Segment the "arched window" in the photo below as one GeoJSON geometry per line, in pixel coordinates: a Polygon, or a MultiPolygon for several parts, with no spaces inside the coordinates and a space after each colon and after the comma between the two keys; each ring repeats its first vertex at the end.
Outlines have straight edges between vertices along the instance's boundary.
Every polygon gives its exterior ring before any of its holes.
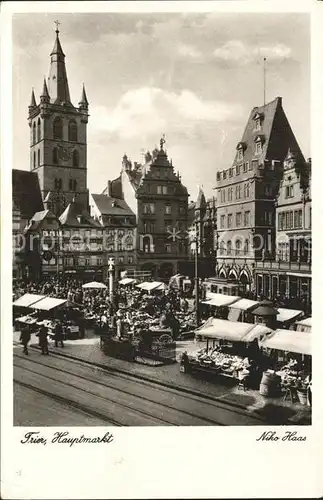
{"type": "Polygon", "coordinates": [[[249,253],[249,241],[250,240],[246,239],[244,245],[244,253],[247,254],[249,253]]]}
{"type": "Polygon", "coordinates": [[[229,240],[227,243],[227,255],[231,255],[232,249],[232,242],[229,240]]]}
{"type": "Polygon", "coordinates": [[[68,130],[68,140],[70,141],[77,142],[77,125],[75,121],[73,120],[72,119],[69,123],[68,130]]]}
{"type": "Polygon", "coordinates": [[[34,150],[33,157],[33,167],[36,168],[36,153],[34,150]]]}
{"type": "Polygon", "coordinates": [[[63,123],[61,118],[60,117],[56,117],[53,123],[53,135],[54,139],[61,140],[63,139],[63,123]]]}
{"type": "Polygon", "coordinates": [[[38,118],[37,127],[37,141],[39,142],[41,139],[41,125],[40,118],[38,118]]]}
{"type": "Polygon", "coordinates": [[[77,150],[74,150],[73,153],[73,165],[74,167],[78,167],[79,165],[79,154],[77,150]]]}
{"type": "Polygon", "coordinates": [[[36,122],[33,123],[32,132],[32,143],[35,144],[36,142],[36,122]]]}
{"type": "Polygon", "coordinates": [[[222,256],[225,252],[225,244],[222,240],[220,243],[219,250],[219,252],[222,256]]]}
{"type": "Polygon", "coordinates": [[[55,147],[53,150],[53,164],[58,164],[58,149],[55,147]]]}
{"type": "Polygon", "coordinates": [[[240,240],[236,240],[236,254],[237,256],[241,255],[241,242],[240,240]]]}
{"type": "Polygon", "coordinates": [[[40,151],[38,148],[37,155],[37,163],[39,167],[40,165],[40,151]]]}

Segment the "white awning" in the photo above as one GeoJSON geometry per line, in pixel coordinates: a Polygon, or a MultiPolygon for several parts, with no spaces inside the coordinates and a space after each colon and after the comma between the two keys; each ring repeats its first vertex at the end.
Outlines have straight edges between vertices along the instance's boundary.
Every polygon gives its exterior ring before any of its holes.
{"type": "Polygon", "coordinates": [[[240,297],[221,294],[215,293],[210,293],[209,291],[208,298],[208,299],[204,301],[201,301],[201,303],[213,306],[221,307],[222,306],[228,306],[240,300],[240,297]]]}
{"type": "Polygon", "coordinates": [[[87,289],[106,289],[107,287],[106,285],[100,282],[89,282],[91,283],[84,284],[82,287],[82,288],[87,289]]]}
{"type": "Polygon", "coordinates": [[[310,318],[307,318],[297,321],[297,325],[307,326],[312,327],[312,317],[308,317],[310,318]]]}
{"type": "Polygon", "coordinates": [[[136,280],[132,278],[124,278],[119,281],[120,286],[121,285],[125,285],[132,284],[136,282],[136,280]]]}
{"type": "Polygon", "coordinates": [[[278,308],[278,312],[277,321],[280,322],[286,322],[291,320],[299,316],[299,317],[304,314],[303,311],[299,310],[295,310],[284,308],[278,308]]]}
{"type": "Polygon", "coordinates": [[[145,282],[137,285],[137,287],[142,289],[143,290],[150,291],[155,289],[159,287],[164,284],[161,282],[155,281],[153,282],[145,282]]]}
{"type": "Polygon", "coordinates": [[[45,298],[45,295],[30,294],[28,293],[17,299],[13,304],[14,306],[21,307],[29,307],[33,304],[42,299],[45,298]]]}
{"type": "Polygon", "coordinates": [[[265,338],[261,343],[262,347],[278,350],[297,353],[302,354],[311,355],[311,332],[299,332],[291,330],[279,329],[274,331],[271,335],[265,338]]]}
{"type": "Polygon", "coordinates": [[[48,311],[67,303],[67,299],[61,299],[50,297],[45,297],[45,298],[37,302],[31,306],[30,307],[34,309],[44,310],[48,311]]]}
{"type": "Polygon", "coordinates": [[[272,332],[272,330],[266,326],[247,323],[229,321],[216,318],[209,318],[201,327],[195,330],[196,334],[205,338],[212,339],[224,339],[234,341],[250,342],[256,338],[260,338],[263,336],[272,332]]]}
{"type": "Polygon", "coordinates": [[[253,300],[242,298],[241,298],[230,307],[232,308],[239,309],[243,311],[250,309],[258,304],[258,302],[253,300]]]}

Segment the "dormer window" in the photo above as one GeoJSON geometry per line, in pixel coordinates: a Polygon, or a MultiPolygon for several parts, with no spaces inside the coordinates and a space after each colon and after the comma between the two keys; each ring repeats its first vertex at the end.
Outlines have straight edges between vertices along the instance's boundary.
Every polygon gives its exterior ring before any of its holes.
{"type": "Polygon", "coordinates": [[[239,161],[243,160],[243,158],[244,152],[247,146],[246,145],[244,142],[239,142],[236,149],[237,149],[237,160],[239,161]]]}
{"type": "Polygon", "coordinates": [[[253,118],[253,119],[255,123],[255,130],[260,132],[263,119],[263,114],[258,112],[256,112],[253,118]]]}
{"type": "Polygon", "coordinates": [[[264,137],[265,136],[259,135],[255,137],[255,154],[261,154],[263,150],[264,137]]]}

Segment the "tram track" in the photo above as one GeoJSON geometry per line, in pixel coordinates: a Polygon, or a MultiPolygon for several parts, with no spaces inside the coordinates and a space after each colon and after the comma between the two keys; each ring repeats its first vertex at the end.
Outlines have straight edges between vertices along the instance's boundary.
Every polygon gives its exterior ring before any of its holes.
{"type": "MultiPolygon", "coordinates": [[[[135,397],[131,391],[124,390],[118,387],[112,389],[114,391],[122,394],[127,397],[134,397],[142,403],[143,402],[158,409],[161,413],[167,409],[177,416],[178,421],[181,422],[182,417],[188,417],[194,419],[200,423],[200,425],[224,425],[214,420],[199,416],[194,413],[186,411],[182,409],[177,409],[173,406],[157,402],[146,397],[141,396],[136,393],[135,397]]],[[[153,415],[129,404],[121,403],[118,399],[118,394],[113,398],[105,396],[102,396],[87,389],[81,388],[77,385],[59,380],[59,383],[69,388],[71,388],[77,391],[80,390],[89,397],[93,396],[101,400],[108,401],[114,405],[130,410],[142,415],[145,418],[152,418],[161,425],[182,425],[179,423],[174,423],[174,420],[170,420],[159,416],[153,415]]],[[[35,360],[31,360],[34,364],[43,366],[47,369],[54,370],[65,375],[73,376],[88,383],[96,384],[96,386],[111,390],[110,385],[81,375],[72,373],[70,371],[55,367],[52,367],[43,363],[39,363],[35,360]]],[[[43,377],[54,382],[58,382],[57,376],[51,376],[25,366],[23,367],[14,364],[18,369],[22,369],[35,375],[43,377]]],[[[25,358],[20,358],[24,361],[30,361],[25,358]]]]}
{"type": "MultiPolygon", "coordinates": [[[[263,418],[247,410],[243,405],[233,402],[224,401],[214,395],[202,394],[193,389],[180,386],[160,380],[156,380],[145,375],[134,373],[130,373],[125,370],[108,366],[83,359],[64,353],[57,353],[51,352],[51,357],[58,359],[66,358],[77,365],[82,366],[87,365],[94,370],[99,370],[118,380],[122,379],[139,383],[148,387],[156,388],[160,388],[164,391],[171,392],[191,400],[196,403],[210,404],[214,408],[232,413],[244,417],[254,420],[254,425],[262,425],[265,423],[263,418]]],[[[227,425],[227,424],[211,420],[212,425],[227,425]]],[[[38,347],[33,347],[34,351],[39,351],[38,347]]],[[[100,384],[104,385],[101,380],[100,384]]],[[[35,360],[36,364],[39,362],[35,360]]]]}
{"type": "MultiPolygon", "coordinates": [[[[174,423],[174,419],[181,422],[181,417],[185,420],[192,421],[192,419],[197,421],[192,425],[209,425],[222,426],[227,424],[215,417],[217,412],[223,412],[237,413],[242,417],[246,417],[246,412],[241,412],[223,405],[213,404],[202,396],[198,398],[194,395],[189,395],[178,390],[163,387],[162,389],[152,381],[146,382],[140,380],[140,390],[146,388],[152,388],[154,392],[153,398],[135,394],[136,391],[122,387],[113,388],[109,383],[96,379],[91,376],[85,376],[79,373],[59,367],[50,365],[39,359],[28,358],[15,354],[15,357],[20,358],[27,369],[37,375],[40,371],[31,369],[26,363],[32,363],[44,367],[48,370],[56,370],[64,376],[73,376],[88,383],[94,384],[102,390],[117,391],[113,398],[105,396],[103,397],[95,393],[95,396],[122,407],[126,410],[135,411],[140,414],[145,418],[150,414],[150,406],[152,406],[154,411],[158,410],[160,416],[153,415],[154,421],[160,425],[186,425],[181,423],[174,423]],[[119,396],[126,398],[135,399],[135,401],[131,406],[119,401],[119,396]],[[149,410],[148,412],[137,407],[138,401],[141,405],[146,405],[149,410]],[[174,417],[172,421],[161,416],[165,412],[174,417]],[[187,405],[197,408],[194,412],[184,409],[187,405]],[[207,418],[200,409],[201,404],[205,413],[206,411],[213,417],[207,418]],[[182,408],[174,407],[174,401],[182,406],[182,408]],[[171,405],[161,399],[171,399],[171,405]],[[160,392],[160,402],[157,400],[160,392]]],[[[119,384],[121,380],[128,384],[134,381],[138,386],[138,380],[132,374],[127,376],[116,373],[107,373],[111,377],[119,384]]],[[[81,390],[86,393],[88,397],[92,397],[94,393],[69,382],[59,381],[74,390],[81,390]]],[[[248,413],[248,418],[254,420],[255,424],[259,424],[262,422],[248,413]]],[[[51,380],[57,382],[57,375],[53,377],[47,373],[46,377],[51,380]]],[[[78,361],[72,364],[84,368],[84,363],[78,361]]],[[[61,356],[54,356],[53,359],[61,361],[61,356]]],[[[107,375],[106,370],[101,371],[107,375]]]]}
{"type": "MultiPolygon", "coordinates": [[[[124,403],[120,403],[112,399],[107,399],[107,398],[94,393],[88,390],[79,388],[74,384],[73,384],[59,380],[59,384],[63,385],[69,388],[75,389],[84,393],[88,396],[94,396],[99,399],[113,404],[113,405],[123,409],[127,409],[137,413],[141,415],[146,418],[152,419],[157,422],[161,425],[175,425],[172,423],[165,419],[155,416],[153,417],[147,413],[137,408],[133,408],[133,407],[124,403]]],[[[23,370],[37,375],[52,381],[58,382],[56,378],[39,372],[39,371],[34,370],[24,367],[23,370]]],[[[41,392],[45,395],[50,397],[59,398],[56,394],[36,387],[29,384],[22,383],[41,392]]],[[[84,411],[102,419],[107,419],[106,414],[101,413],[91,409],[87,409],[82,411],[84,411]]],[[[78,402],[72,401],[70,405],[75,407],[79,409],[85,408],[85,406],[80,406],[78,402]]],[[[120,426],[129,426],[126,424],[122,424],[114,420],[109,417],[107,422],[114,422],[114,425],[118,424],[120,426]]],[[[61,370],[55,370],[59,371],[71,374],[72,373],[61,370]]],[[[83,377],[81,377],[85,380],[89,381],[90,380],[83,377]]],[[[17,381],[15,378],[14,380],[16,383],[17,381]]],[[[61,398],[66,400],[68,398],[61,398]]]]}
{"type": "Polygon", "coordinates": [[[121,426],[123,425],[118,422],[111,419],[107,419],[106,415],[99,412],[86,407],[65,397],[58,395],[37,387],[33,385],[14,378],[13,381],[17,384],[45,396],[66,406],[77,410],[83,413],[92,417],[98,418],[105,421],[107,425],[121,426]]]}

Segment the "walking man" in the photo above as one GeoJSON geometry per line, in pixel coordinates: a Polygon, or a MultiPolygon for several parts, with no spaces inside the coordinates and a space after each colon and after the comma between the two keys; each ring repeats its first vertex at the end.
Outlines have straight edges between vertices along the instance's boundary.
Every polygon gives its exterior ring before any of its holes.
{"type": "Polygon", "coordinates": [[[55,341],[55,347],[58,347],[58,344],[60,341],[61,347],[64,347],[63,340],[63,332],[61,323],[57,323],[55,326],[55,337],[54,335],[55,341]]]}
{"type": "Polygon", "coordinates": [[[49,354],[48,347],[48,333],[47,329],[43,324],[40,329],[38,334],[40,347],[41,347],[42,354],[46,354],[47,355],[49,354]]]}
{"type": "Polygon", "coordinates": [[[30,340],[31,336],[30,333],[30,329],[27,325],[22,328],[20,339],[23,345],[23,353],[27,355],[28,355],[28,344],[30,340]]]}

